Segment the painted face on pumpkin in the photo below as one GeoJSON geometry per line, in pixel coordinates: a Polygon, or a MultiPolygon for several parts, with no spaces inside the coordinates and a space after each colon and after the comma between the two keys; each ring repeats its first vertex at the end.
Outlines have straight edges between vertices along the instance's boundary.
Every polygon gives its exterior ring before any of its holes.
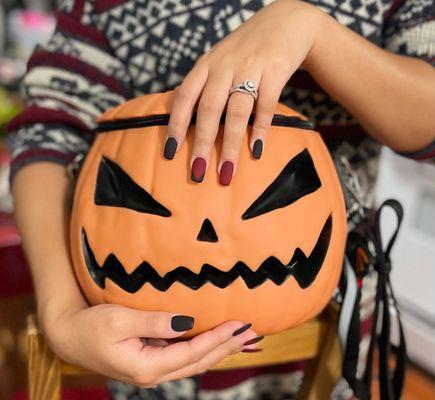
{"type": "MultiPolygon", "coordinates": [[[[158,290],[166,291],[177,281],[195,291],[208,282],[220,288],[225,288],[237,279],[242,279],[249,289],[253,289],[269,279],[279,286],[289,277],[293,276],[301,288],[308,288],[316,277],[322,265],[328,249],[331,235],[332,219],[331,214],[325,222],[312,251],[307,257],[298,246],[287,264],[283,264],[277,257],[270,257],[252,268],[240,260],[228,271],[219,270],[209,262],[203,264],[199,273],[195,273],[187,266],[179,266],[161,276],[157,270],[145,260],[129,275],[114,253],[110,253],[106,258],[101,267],[96,260],[84,229],[82,233],[83,254],[90,274],[100,288],[105,289],[105,280],[109,279],[129,293],[135,293],[148,283],[158,290]]],[[[289,206],[296,201],[320,188],[321,184],[309,152],[305,149],[295,157],[291,159],[278,176],[240,217],[245,220],[251,219],[276,209],[289,206]]],[[[143,188],[136,184],[120,166],[103,156],[99,165],[94,198],[95,205],[127,208],[141,213],[146,213],[168,218],[172,215],[169,209],[157,201],[143,188]]],[[[197,236],[197,240],[207,242],[216,243],[220,241],[211,221],[206,217],[197,236]]]]}
{"type": "Polygon", "coordinates": [[[339,184],[331,159],[318,134],[312,130],[292,111],[281,105],[279,111],[287,117],[288,126],[272,126],[262,160],[251,159],[246,138],[235,177],[230,187],[219,186],[217,176],[218,144],[213,152],[205,180],[200,184],[190,182],[189,169],[192,131],[172,162],[162,158],[161,150],[166,133],[166,125],[147,125],[142,115],[160,115],[169,112],[170,92],[135,100],[103,117],[106,132],[99,134],[82,169],[76,189],[71,227],[72,255],[77,276],[87,298],[93,304],[108,302],[146,310],[162,310],[196,316],[195,334],[208,329],[226,320],[235,319],[252,322],[258,333],[272,333],[287,328],[312,317],[322,309],[329,299],[339,277],[345,238],[345,211],[339,184]]]}

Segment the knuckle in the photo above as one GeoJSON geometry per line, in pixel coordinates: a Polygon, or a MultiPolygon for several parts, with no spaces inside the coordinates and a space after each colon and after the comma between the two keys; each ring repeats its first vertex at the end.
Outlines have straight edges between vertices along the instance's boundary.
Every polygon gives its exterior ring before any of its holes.
{"type": "Polygon", "coordinates": [[[264,122],[256,122],[253,127],[253,129],[256,133],[257,134],[263,135],[267,133],[269,129],[270,125],[271,124],[267,124],[264,122]]]}
{"type": "Polygon", "coordinates": [[[206,153],[209,148],[211,147],[212,143],[208,136],[200,136],[196,135],[198,136],[195,139],[195,146],[196,152],[200,153],[205,156],[206,155],[202,153],[206,153]]]}
{"type": "Polygon", "coordinates": [[[215,332],[216,338],[216,345],[220,345],[226,342],[233,337],[227,333],[229,332],[225,331],[227,330],[217,328],[215,332]]]}
{"type": "Polygon", "coordinates": [[[205,100],[201,100],[198,108],[198,112],[204,114],[210,114],[214,115],[219,113],[219,107],[218,102],[207,99],[203,99],[205,100]]]}
{"type": "Polygon", "coordinates": [[[147,317],[147,321],[148,335],[154,335],[161,331],[162,325],[162,319],[159,314],[155,313],[152,313],[147,317]]]}
{"type": "Polygon", "coordinates": [[[175,97],[176,101],[185,102],[183,101],[189,100],[191,96],[190,92],[191,92],[187,86],[187,85],[182,83],[182,84],[175,89],[175,97]]]}
{"type": "Polygon", "coordinates": [[[104,318],[104,324],[100,326],[104,331],[108,330],[116,333],[121,331],[124,324],[123,325],[123,320],[118,316],[111,312],[107,312],[104,318]]]}
{"type": "Polygon", "coordinates": [[[237,155],[241,145],[244,134],[244,132],[229,132],[229,134],[226,134],[224,139],[223,148],[222,152],[226,154],[229,159],[237,158],[237,155]]]}
{"type": "Polygon", "coordinates": [[[255,68],[253,68],[258,62],[258,56],[250,54],[243,56],[240,66],[241,65],[244,69],[248,70],[252,70],[255,68]]]}

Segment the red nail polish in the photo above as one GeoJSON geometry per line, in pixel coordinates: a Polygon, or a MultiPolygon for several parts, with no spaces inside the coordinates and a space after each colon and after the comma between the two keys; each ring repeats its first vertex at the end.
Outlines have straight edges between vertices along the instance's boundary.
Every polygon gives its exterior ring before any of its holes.
{"type": "Polygon", "coordinates": [[[265,338],[263,337],[265,336],[258,336],[244,343],[244,347],[245,346],[251,345],[257,343],[265,338]]]}
{"type": "Polygon", "coordinates": [[[191,180],[195,182],[199,183],[203,181],[206,168],[206,163],[205,159],[201,157],[196,157],[192,164],[191,175],[191,180]]]}
{"type": "Polygon", "coordinates": [[[257,349],[246,349],[242,350],[242,352],[247,353],[255,353],[260,352],[263,350],[259,348],[255,348],[257,349]]]}
{"type": "Polygon", "coordinates": [[[222,165],[220,172],[219,181],[220,185],[228,186],[230,183],[232,179],[234,167],[233,163],[230,161],[225,161],[222,165]]]}

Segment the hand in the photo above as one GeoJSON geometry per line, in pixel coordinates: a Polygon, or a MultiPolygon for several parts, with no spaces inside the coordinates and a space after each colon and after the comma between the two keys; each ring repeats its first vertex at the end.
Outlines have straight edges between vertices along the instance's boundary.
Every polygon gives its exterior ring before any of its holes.
{"type": "Polygon", "coordinates": [[[62,165],[41,162],[27,166],[18,172],[12,188],[14,196],[15,217],[20,229],[26,254],[29,260],[34,280],[40,325],[51,347],[60,357],[69,362],[107,376],[141,386],[152,386],[164,381],[181,378],[199,373],[209,368],[230,353],[255,349],[256,333],[247,326],[238,336],[232,334],[244,324],[236,321],[228,322],[187,341],[179,337],[193,325],[190,318],[174,318],[174,314],[144,312],[113,305],[104,305],[88,307],[75,278],[68,251],[69,191],[70,183],[62,165]],[[176,337],[184,341],[172,343],[176,337]],[[254,337],[253,343],[245,344],[254,337]],[[42,226],[45,234],[40,235],[42,226]],[[184,321],[185,326],[179,326],[184,321]]]}
{"type": "Polygon", "coordinates": [[[201,182],[207,169],[210,153],[217,135],[221,116],[226,106],[226,113],[223,143],[218,170],[221,185],[229,185],[237,167],[237,159],[250,114],[253,110],[254,100],[250,95],[236,92],[228,98],[229,90],[233,85],[243,82],[247,79],[253,80],[257,85],[259,96],[255,106],[255,114],[250,141],[250,145],[254,158],[260,158],[277,102],[284,86],[291,76],[308,57],[317,37],[322,13],[315,7],[303,2],[294,0],[280,0],[266,6],[228,36],[214,46],[201,57],[176,91],[172,107],[164,156],[170,160],[182,144],[194,109],[198,102],[196,128],[191,163],[193,181],[201,182]]]}
{"type": "Polygon", "coordinates": [[[41,317],[45,334],[53,350],[64,360],[109,377],[142,387],[151,387],[165,381],[180,379],[204,372],[228,355],[246,349],[251,350],[255,348],[254,344],[243,346],[246,342],[256,338],[256,333],[241,322],[233,321],[225,323],[212,330],[199,335],[189,340],[170,341],[177,338],[193,327],[193,318],[161,312],[145,312],[114,305],[101,305],[88,308],[69,310],[54,318],[41,317]],[[245,329],[239,335],[232,335],[243,326],[245,329]]]}

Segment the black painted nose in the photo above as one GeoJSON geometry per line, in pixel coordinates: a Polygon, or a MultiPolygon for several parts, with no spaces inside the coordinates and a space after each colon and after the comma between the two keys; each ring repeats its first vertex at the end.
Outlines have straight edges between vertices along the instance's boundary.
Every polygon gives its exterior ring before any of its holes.
{"type": "Polygon", "coordinates": [[[218,242],[218,237],[214,228],[210,220],[209,219],[205,219],[198,234],[197,239],[198,241],[213,242],[218,242]]]}

